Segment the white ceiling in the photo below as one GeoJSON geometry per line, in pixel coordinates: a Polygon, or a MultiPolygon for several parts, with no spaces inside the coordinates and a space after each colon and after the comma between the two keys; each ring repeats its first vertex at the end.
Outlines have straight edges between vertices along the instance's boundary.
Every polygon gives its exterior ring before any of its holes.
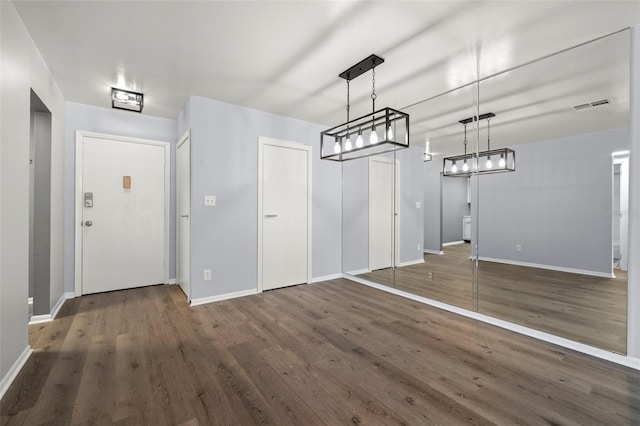
{"type": "MultiPolygon", "coordinates": [[[[198,95],[331,126],[346,121],[346,83],[337,74],[374,52],[387,60],[376,69],[377,107],[390,106],[399,109],[473,81],[610,33],[640,23],[640,2],[636,1],[375,1],[38,1],[14,0],[14,4],[67,100],[109,108],[112,85],[145,93],[144,114],[176,119],[189,96],[198,95]]],[[[491,110],[498,115],[492,122],[492,142],[499,139],[501,123],[522,123],[526,117],[535,117],[527,128],[546,137],[575,133],[576,128],[594,130],[623,125],[628,108],[628,36],[623,34],[485,81],[480,88],[481,113],[491,110]],[[572,105],[604,98],[613,97],[615,104],[602,116],[586,110],[578,121],[567,115],[572,105]]],[[[473,89],[468,88],[407,109],[411,115],[413,143],[429,135],[436,152],[446,153],[461,150],[445,140],[447,135],[458,137],[462,129],[456,121],[472,115],[473,89]]],[[[351,82],[352,117],[370,112],[371,76],[369,72],[351,82]]],[[[502,137],[508,137],[505,125],[502,137]]]]}

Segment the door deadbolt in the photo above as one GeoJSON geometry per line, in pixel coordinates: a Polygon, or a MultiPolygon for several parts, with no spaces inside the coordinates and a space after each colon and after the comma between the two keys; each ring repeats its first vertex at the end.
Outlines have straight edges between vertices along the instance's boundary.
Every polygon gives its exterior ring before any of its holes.
{"type": "Polygon", "coordinates": [[[93,222],[91,221],[85,221],[85,226],[89,227],[93,225],[93,222]]]}

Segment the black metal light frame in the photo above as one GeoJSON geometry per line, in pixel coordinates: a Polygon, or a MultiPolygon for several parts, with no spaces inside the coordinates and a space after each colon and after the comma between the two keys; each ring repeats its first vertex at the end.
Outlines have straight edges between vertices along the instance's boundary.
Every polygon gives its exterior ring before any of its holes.
{"type": "Polygon", "coordinates": [[[320,137],[320,158],[335,161],[346,161],[398,150],[409,147],[409,114],[389,107],[375,111],[375,67],[383,63],[384,59],[376,55],[371,55],[338,75],[347,81],[347,122],[321,132],[320,137]],[[373,81],[373,91],[371,96],[373,105],[372,112],[352,120],[349,119],[349,82],[372,69],[373,81]],[[375,131],[377,142],[370,138],[375,131]]]}
{"type": "Polygon", "coordinates": [[[112,108],[119,109],[141,113],[144,105],[144,95],[140,93],[123,89],[112,87],[111,97],[112,103],[112,108]],[[121,99],[117,97],[118,92],[126,95],[128,99],[121,99]]]}
{"type": "MultiPolygon", "coordinates": [[[[476,153],[473,152],[455,156],[447,157],[443,159],[443,176],[467,177],[473,174],[489,174],[509,172],[515,172],[516,168],[516,163],[515,150],[508,148],[503,148],[491,150],[489,145],[487,150],[476,153]],[[494,158],[496,164],[489,168],[486,167],[487,160],[494,158]],[[468,170],[464,171],[461,166],[467,162],[468,170]],[[500,165],[500,161],[504,161],[504,165],[500,165]]],[[[488,120],[495,117],[495,113],[488,113],[471,117],[458,121],[465,126],[473,121],[488,120]]],[[[488,144],[490,144],[489,134],[488,136],[488,144]]]]}

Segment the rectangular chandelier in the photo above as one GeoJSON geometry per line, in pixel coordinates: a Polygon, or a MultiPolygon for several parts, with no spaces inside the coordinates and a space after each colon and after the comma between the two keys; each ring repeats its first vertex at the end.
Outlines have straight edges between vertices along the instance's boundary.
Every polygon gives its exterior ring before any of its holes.
{"type": "Polygon", "coordinates": [[[393,151],[409,147],[409,114],[387,107],[379,110],[375,110],[375,101],[377,97],[375,90],[375,67],[385,61],[377,55],[371,55],[341,73],[339,77],[345,79],[347,83],[347,121],[342,124],[321,132],[320,149],[321,159],[337,161],[346,161],[393,151]],[[350,120],[350,81],[370,70],[372,71],[372,113],[350,120]]]}
{"type": "Polygon", "coordinates": [[[321,132],[321,159],[337,161],[345,161],[393,151],[409,147],[409,115],[400,111],[387,107],[332,128],[321,132]]]}
{"type": "Polygon", "coordinates": [[[503,148],[491,150],[490,145],[490,119],[496,116],[492,112],[471,117],[458,121],[465,126],[464,154],[445,158],[443,160],[443,176],[469,176],[473,174],[489,174],[507,172],[514,172],[516,166],[515,151],[508,148],[503,148]],[[467,153],[466,125],[474,121],[480,120],[487,120],[487,150],[485,151],[467,153]]]}
{"type": "Polygon", "coordinates": [[[141,113],[143,108],[144,103],[143,98],[143,94],[141,93],[121,89],[113,88],[112,86],[112,108],[121,109],[141,113]]]}
{"type": "Polygon", "coordinates": [[[469,176],[472,174],[488,174],[506,172],[514,172],[516,163],[515,154],[514,150],[507,148],[502,148],[476,153],[472,153],[444,158],[443,163],[443,175],[448,176],[469,176]],[[466,162],[467,167],[463,166],[466,162]]]}

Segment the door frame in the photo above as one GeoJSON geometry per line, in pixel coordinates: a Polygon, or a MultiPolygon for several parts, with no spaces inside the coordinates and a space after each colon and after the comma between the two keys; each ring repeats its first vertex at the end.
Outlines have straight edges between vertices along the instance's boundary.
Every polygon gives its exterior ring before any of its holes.
{"type": "Polygon", "coordinates": [[[307,186],[307,283],[312,283],[312,155],[312,147],[301,143],[265,137],[258,137],[258,168],[257,172],[258,188],[258,230],[257,259],[258,263],[257,274],[257,293],[263,292],[263,189],[263,174],[264,146],[269,145],[281,148],[288,148],[306,151],[307,157],[307,169],[308,173],[307,186]]]}
{"type": "Polygon", "coordinates": [[[188,301],[191,302],[190,268],[191,264],[190,260],[191,212],[191,145],[190,147],[191,132],[189,128],[182,137],[178,141],[176,145],[176,225],[176,282],[182,287],[178,281],[180,274],[178,273],[179,269],[179,256],[178,249],[180,218],[181,218],[180,213],[177,209],[178,205],[178,193],[179,189],[177,184],[178,180],[178,149],[186,143],[189,145],[189,164],[188,179],[189,183],[188,204],[189,211],[188,212],[188,228],[187,235],[188,243],[186,249],[187,260],[188,266],[185,274],[187,283],[186,287],[186,296],[188,301]]]}
{"type": "MultiPolygon", "coordinates": [[[[392,263],[391,268],[395,268],[399,266],[400,262],[400,207],[399,199],[400,181],[400,161],[396,158],[394,152],[394,158],[378,156],[370,156],[369,159],[367,172],[368,202],[368,210],[369,208],[368,219],[369,223],[367,237],[367,241],[370,242],[371,230],[371,202],[370,197],[371,167],[371,163],[376,161],[394,166],[392,172],[394,179],[392,183],[393,193],[393,201],[394,213],[392,231],[393,246],[392,247],[392,263]]],[[[367,269],[371,272],[371,247],[368,243],[368,265],[367,269]]]]}
{"type": "Polygon", "coordinates": [[[164,148],[165,161],[164,174],[165,201],[164,212],[164,268],[165,284],[169,283],[170,211],[170,170],[171,158],[170,143],[144,139],[99,133],[79,130],[76,130],[75,175],[75,214],[74,218],[75,224],[74,228],[75,236],[74,292],[76,297],[82,296],[82,269],[83,265],[82,260],[83,247],[82,234],[82,221],[81,221],[83,205],[82,179],[83,173],[83,147],[85,138],[97,138],[129,143],[133,143],[160,146],[164,148]]]}

